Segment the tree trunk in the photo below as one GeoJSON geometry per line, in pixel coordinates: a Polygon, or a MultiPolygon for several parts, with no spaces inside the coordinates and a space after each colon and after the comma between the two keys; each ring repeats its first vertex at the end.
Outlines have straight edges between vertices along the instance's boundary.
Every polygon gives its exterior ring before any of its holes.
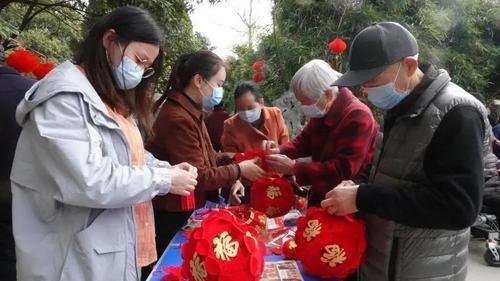
{"type": "Polygon", "coordinates": [[[34,4],[30,4],[24,15],[21,23],[18,29],[19,33],[20,33],[25,30],[33,18],[32,14],[35,7],[37,1],[36,0],[34,4]]]}

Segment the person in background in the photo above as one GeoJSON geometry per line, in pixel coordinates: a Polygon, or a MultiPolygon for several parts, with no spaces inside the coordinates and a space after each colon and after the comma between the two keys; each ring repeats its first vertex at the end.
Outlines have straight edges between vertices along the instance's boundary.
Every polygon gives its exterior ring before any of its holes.
{"type": "MultiPolygon", "coordinates": [[[[279,144],[283,144],[289,141],[288,130],[279,108],[275,107],[267,107],[258,102],[258,98],[263,96],[258,87],[254,82],[248,81],[238,85],[235,90],[234,95],[236,114],[224,122],[224,129],[221,141],[224,151],[227,152],[242,153],[249,150],[261,149],[262,143],[265,140],[273,141],[279,144]]],[[[245,198],[237,198],[236,203],[247,203],[250,198],[250,191],[251,182],[247,181],[243,181],[245,188],[245,198]]]]}
{"type": "Polygon", "coordinates": [[[25,94],[35,82],[35,80],[22,76],[15,70],[6,65],[5,60],[5,55],[3,51],[3,46],[0,45],[0,156],[0,190],[0,279],[6,281],[16,281],[16,269],[15,246],[12,230],[12,200],[10,182],[10,175],[16,146],[21,129],[15,120],[15,113],[17,105],[23,98],[25,94]]]}
{"type": "Polygon", "coordinates": [[[225,152],[230,152],[241,153],[247,150],[260,149],[264,140],[270,140],[275,142],[280,145],[289,141],[288,131],[281,113],[280,109],[276,107],[267,107],[258,102],[257,99],[262,96],[258,87],[254,82],[247,81],[240,84],[236,87],[234,94],[235,106],[237,113],[233,116],[224,122],[224,128],[221,140],[222,145],[225,152]]]}
{"type": "Polygon", "coordinates": [[[96,22],[82,43],[74,64],[68,61],[61,64],[30,89],[17,108],[16,120],[22,127],[11,172],[13,216],[13,229],[16,245],[17,267],[17,279],[25,281],[78,281],[115,280],[138,281],[141,274],[141,268],[157,260],[151,199],[158,194],[172,193],[184,196],[193,191],[196,185],[197,169],[186,163],[171,167],[168,162],[160,161],[145,151],[135,118],[146,132],[150,132],[150,118],[153,90],[162,66],[163,54],[160,46],[163,35],[158,25],[146,10],[128,6],[116,9],[96,22]]]}
{"type": "Polygon", "coordinates": [[[221,139],[223,131],[224,125],[224,121],[230,117],[229,113],[225,112],[224,103],[222,102],[216,105],[215,104],[213,111],[209,116],[205,118],[205,122],[207,129],[208,133],[209,133],[212,145],[215,151],[219,152],[222,151],[221,139]]]}
{"type": "Polygon", "coordinates": [[[268,152],[267,161],[270,169],[282,174],[295,176],[299,186],[311,185],[308,197],[308,206],[319,206],[325,195],[331,188],[344,180],[352,180],[357,179],[364,167],[371,162],[376,139],[378,126],[369,108],[355,97],[349,89],[330,86],[341,74],[332,69],[324,60],[312,60],[300,68],[293,77],[290,83],[291,90],[300,103],[305,115],[310,118],[309,122],[298,136],[290,142],[280,145],[272,140],[263,140],[262,147],[268,152]],[[303,157],[312,157],[312,161],[302,162],[294,160],[303,157]]]}
{"type": "MultiPolygon", "coordinates": [[[[203,112],[220,103],[223,97],[223,90],[222,86],[226,78],[226,65],[217,55],[210,51],[198,51],[193,53],[182,55],[177,61],[172,72],[164,94],[156,103],[159,112],[153,127],[153,137],[147,142],[147,147],[157,158],[175,163],[188,162],[198,168],[198,183],[194,192],[196,209],[205,206],[207,200],[218,202],[220,189],[230,194],[233,199],[244,195],[244,188],[239,179],[240,177],[253,180],[264,175],[264,171],[257,165],[255,160],[249,160],[236,164],[232,163],[234,154],[218,153],[213,149],[203,117],[203,112]]],[[[180,196],[170,195],[158,196],[154,201],[158,251],[163,252],[174,235],[187,220],[193,211],[182,210],[180,196]]]]}
{"type": "Polygon", "coordinates": [[[469,227],[475,222],[481,206],[484,186],[483,159],[491,150],[491,127],[488,121],[485,107],[476,99],[453,82],[445,70],[418,63],[418,45],[414,36],[400,24],[393,22],[382,22],[368,27],[357,34],[352,43],[349,55],[350,69],[332,85],[339,86],[362,86],[371,104],[385,111],[382,148],[375,160],[369,181],[359,185],[352,182],[343,182],[328,193],[322,205],[330,214],[345,215],[361,211],[366,224],[368,248],[365,261],[360,270],[360,280],[380,281],[395,280],[466,280],[469,236],[469,227]]]}

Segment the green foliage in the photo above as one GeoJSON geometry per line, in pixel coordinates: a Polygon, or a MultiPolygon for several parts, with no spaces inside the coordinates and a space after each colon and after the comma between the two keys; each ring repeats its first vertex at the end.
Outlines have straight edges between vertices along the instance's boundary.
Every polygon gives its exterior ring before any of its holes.
{"type": "Polygon", "coordinates": [[[342,72],[347,69],[347,52],[341,55],[338,60],[328,51],[327,44],[338,35],[349,44],[358,32],[371,24],[382,21],[397,21],[406,26],[417,38],[420,48],[420,61],[432,63],[449,71],[454,82],[469,90],[483,93],[490,97],[500,95],[500,0],[408,0],[364,0],[275,0],[273,9],[274,31],[262,38],[256,56],[267,60],[266,79],[262,84],[267,96],[273,99],[278,97],[288,88],[288,84],[295,71],[308,60],[319,58],[328,61],[333,67],[342,72]]]}
{"type": "Polygon", "coordinates": [[[65,8],[50,10],[40,13],[20,32],[19,28],[28,9],[28,6],[24,4],[12,3],[0,12],[1,25],[7,36],[14,34],[18,34],[18,41],[25,47],[48,56],[50,60],[56,64],[73,57],[73,51],[81,37],[81,31],[80,24],[83,19],[81,15],[75,11],[65,8]]]}
{"type": "Polygon", "coordinates": [[[233,94],[236,87],[239,83],[244,81],[251,80],[253,72],[251,66],[257,58],[254,50],[250,48],[248,44],[236,45],[233,50],[237,57],[238,58],[232,57],[227,58],[226,62],[229,70],[227,76],[229,77],[224,85],[224,89],[225,93],[224,98],[225,107],[228,112],[234,110],[234,96],[233,94]]]}

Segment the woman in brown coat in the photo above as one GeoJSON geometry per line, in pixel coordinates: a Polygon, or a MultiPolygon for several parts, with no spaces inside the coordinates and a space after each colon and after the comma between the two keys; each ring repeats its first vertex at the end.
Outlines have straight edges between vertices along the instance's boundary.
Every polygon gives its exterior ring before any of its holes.
{"type": "MultiPolygon", "coordinates": [[[[214,152],[203,118],[203,111],[221,102],[223,93],[222,86],[226,77],[225,64],[218,56],[209,51],[199,51],[194,53],[181,56],[174,67],[164,95],[160,99],[157,104],[161,108],[153,128],[153,137],[147,144],[147,149],[159,159],[168,161],[173,165],[187,161],[198,169],[198,183],[195,190],[196,208],[203,207],[207,200],[218,202],[220,189],[236,197],[244,195],[244,189],[239,180],[240,177],[254,180],[264,175],[264,171],[258,167],[254,161],[246,161],[239,164],[232,164],[232,155],[214,152]]],[[[191,211],[183,211],[181,207],[181,196],[168,195],[155,198],[153,202],[155,209],[155,218],[158,252],[162,254],[171,239],[182,225],[186,222],[190,215],[191,211]]]]}

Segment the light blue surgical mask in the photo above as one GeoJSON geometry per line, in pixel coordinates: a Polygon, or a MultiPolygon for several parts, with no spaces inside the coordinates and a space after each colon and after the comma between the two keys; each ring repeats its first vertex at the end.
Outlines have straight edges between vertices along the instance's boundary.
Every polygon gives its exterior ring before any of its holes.
{"type": "Polygon", "coordinates": [[[241,119],[249,123],[252,123],[258,121],[261,116],[261,112],[262,110],[260,106],[256,107],[256,108],[244,111],[239,111],[238,114],[241,119]]]}
{"type": "Polygon", "coordinates": [[[405,97],[409,95],[410,91],[408,89],[404,91],[400,92],[396,90],[395,83],[398,77],[401,68],[401,64],[400,64],[395,78],[393,82],[378,87],[364,88],[368,96],[368,100],[374,105],[379,108],[384,110],[388,110],[394,107],[402,101],[405,97]]]}
{"type": "Polygon", "coordinates": [[[208,81],[206,81],[208,85],[212,88],[212,95],[210,96],[203,96],[203,107],[208,108],[213,108],[213,107],[221,102],[223,98],[223,88],[221,87],[211,85],[208,81]]]}
{"type": "Polygon", "coordinates": [[[144,73],[144,69],[127,56],[124,56],[122,60],[118,66],[113,69],[113,72],[115,80],[119,89],[124,90],[129,90],[134,88],[139,85],[143,78],[144,73]]]}

